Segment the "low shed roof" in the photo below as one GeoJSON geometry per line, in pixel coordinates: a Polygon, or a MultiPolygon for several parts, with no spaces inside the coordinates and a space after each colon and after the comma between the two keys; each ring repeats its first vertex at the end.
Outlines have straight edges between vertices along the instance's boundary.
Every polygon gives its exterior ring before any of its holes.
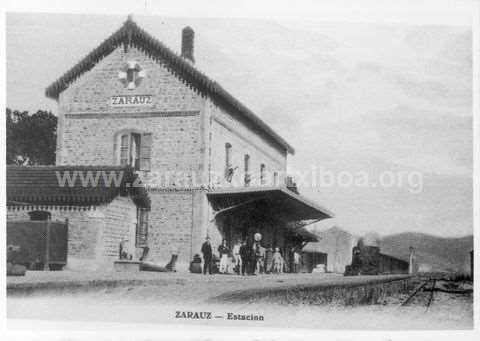
{"type": "Polygon", "coordinates": [[[80,206],[90,206],[99,205],[111,202],[116,196],[130,196],[138,207],[150,209],[150,202],[147,192],[138,180],[132,168],[116,166],[7,166],[7,205],[57,205],[80,206]]]}

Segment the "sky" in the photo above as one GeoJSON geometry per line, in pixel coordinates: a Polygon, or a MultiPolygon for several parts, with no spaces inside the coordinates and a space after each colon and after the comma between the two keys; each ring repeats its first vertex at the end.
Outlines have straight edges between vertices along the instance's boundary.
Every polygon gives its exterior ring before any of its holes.
{"type": "MultiPolygon", "coordinates": [[[[334,213],[335,217],[314,227],[319,229],[337,225],[357,235],[374,232],[384,235],[409,231],[423,232],[446,237],[472,234],[472,34],[470,25],[433,23],[346,22],[335,20],[242,19],[141,16],[136,14],[133,19],[148,32],[177,52],[180,48],[180,30],[188,24],[195,30],[195,52],[196,66],[238,98],[296,148],[296,154],[288,157],[289,171],[294,175],[315,169],[330,174],[367,174],[375,183],[384,172],[404,179],[401,185],[368,187],[299,183],[301,193],[334,213]],[[405,178],[413,174],[422,176],[422,187],[407,184],[405,178]]],[[[9,13],[7,17],[7,106],[13,109],[34,111],[44,108],[56,113],[56,102],[44,96],[44,89],[123,24],[126,16],[38,14],[9,13]]]]}

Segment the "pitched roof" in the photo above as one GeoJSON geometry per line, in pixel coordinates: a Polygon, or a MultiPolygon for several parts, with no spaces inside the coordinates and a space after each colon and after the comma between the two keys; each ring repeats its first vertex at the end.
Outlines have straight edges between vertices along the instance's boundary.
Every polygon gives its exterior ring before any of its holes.
{"type": "Polygon", "coordinates": [[[294,148],[288,143],[253,112],[244,105],[217,83],[198,70],[191,64],[141,28],[129,17],[122,27],[105,40],[78,63],[57,80],[47,87],[46,92],[46,96],[54,99],[58,99],[60,93],[65,90],[68,86],[84,73],[92,69],[97,63],[108,55],[121,45],[130,46],[134,46],[142,51],[155,60],[160,61],[166,61],[168,68],[177,76],[185,80],[200,92],[211,97],[214,102],[232,112],[238,114],[239,118],[242,119],[272,139],[275,143],[283,148],[288,152],[294,154],[294,148]]]}
{"type": "Polygon", "coordinates": [[[57,205],[80,206],[92,206],[109,203],[118,196],[130,196],[137,206],[150,209],[150,201],[145,188],[138,184],[137,176],[130,167],[108,166],[7,166],[7,205],[57,205]],[[135,186],[130,185],[135,183],[135,186]]]}

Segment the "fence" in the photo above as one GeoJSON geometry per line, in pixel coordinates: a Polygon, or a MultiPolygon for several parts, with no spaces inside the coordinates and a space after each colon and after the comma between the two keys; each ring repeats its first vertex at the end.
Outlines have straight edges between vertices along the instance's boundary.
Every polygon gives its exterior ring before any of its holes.
{"type": "Polygon", "coordinates": [[[49,220],[45,221],[23,221],[7,222],[7,246],[12,245],[20,248],[6,258],[16,264],[22,264],[31,270],[59,270],[67,263],[68,243],[68,221],[64,222],[53,222],[49,220]]]}

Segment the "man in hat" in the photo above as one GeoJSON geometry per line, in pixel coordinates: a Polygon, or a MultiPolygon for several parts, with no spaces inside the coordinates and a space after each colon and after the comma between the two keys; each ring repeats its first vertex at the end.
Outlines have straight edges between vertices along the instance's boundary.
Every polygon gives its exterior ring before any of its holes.
{"type": "Polygon", "coordinates": [[[249,262],[250,258],[250,249],[248,245],[246,240],[243,240],[239,250],[239,252],[241,259],[241,275],[246,275],[250,274],[250,270],[249,266],[250,266],[249,262]]]}
{"type": "Polygon", "coordinates": [[[210,242],[210,238],[207,236],[205,241],[202,246],[201,251],[203,255],[204,264],[203,269],[203,274],[209,273],[210,275],[212,272],[212,248],[210,242]]]}

